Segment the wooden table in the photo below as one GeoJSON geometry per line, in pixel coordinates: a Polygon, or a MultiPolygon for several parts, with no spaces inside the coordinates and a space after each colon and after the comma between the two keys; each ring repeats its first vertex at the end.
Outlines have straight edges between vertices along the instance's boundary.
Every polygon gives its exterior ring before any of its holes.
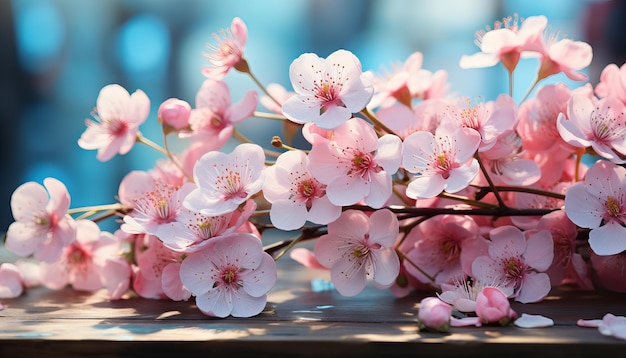
{"type": "Polygon", "coordinates": [[[203,316],[192,302],[157,301],[131,297],[109,302],[104,291],[91,294],[79,293],[69,289],[54,291],[43,288],[32,289],[20,298],[0,301],[6,308],[0,312],[0,357],[41,357],[58,356],[79,357],[132,356],[161,357],[197,354],[203,357],[227,356],[238,357],[282,356],[327,357],[369,356],[458,357],[474,356],[489,357],[526,357],[532,354],[554,357],[626,357],[626,341],[603,336],[594,328],[576,327],[576,320],[600,318],[608,312],[618,315],[626,315],[626,294],[609,293],[553,292],[544,302],[525,305],[513,302],[513,307],[518,313],[541,314],[555,320],[555,327],[526,329],[514,327],[452,328],[450,334],[420,333],[416,326],[417,304],[425,294],[414,294],[398,300],[385,290],[379,290],[370,285],[357,297],[343,297],[333,290],[317,291],[312,289],[311,279],[325,278],[326,272],[306,270],[287,258],[278,261],[279,281],[269,295],[268,306],[260,316],[246,319],[216,319],[203,316]]]}

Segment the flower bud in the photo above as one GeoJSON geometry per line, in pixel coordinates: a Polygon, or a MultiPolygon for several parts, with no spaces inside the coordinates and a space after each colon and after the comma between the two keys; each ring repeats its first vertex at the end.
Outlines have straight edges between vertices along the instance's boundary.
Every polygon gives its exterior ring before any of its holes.
{"type": "Polygon", "coordinates": [[[441,332],[447,332],[449,329],[452,312],[452,306],[435,297],[428,297],[423,299],[420,303],[418,314],[418,318],[420,329],[441,332]]]}
{"type": "Polygon", "coordinates": [[[475,311],[480,320],[484,324],[489,324],[498,323],[501,325],[506,325],[518,315],[511,309],[508,297],[499,289],[495,287],[485,287],[478,295],[476,299],[476,306],[475,311]]]}
{"type": "Polygon", "coordinates": [[[191,112],[191,106],[186,101],[175,98],[170,98],[163,102],[158,109],[158,117],[161,122],[177,130],[187,127],[189,123],[189,119],[191,112]]]}

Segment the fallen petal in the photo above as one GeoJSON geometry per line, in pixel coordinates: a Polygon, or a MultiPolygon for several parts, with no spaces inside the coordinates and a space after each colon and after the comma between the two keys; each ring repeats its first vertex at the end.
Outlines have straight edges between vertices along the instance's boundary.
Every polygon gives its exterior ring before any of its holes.
{"type": "Polygon", "coordinates": [[[520,318],[519,318],[513,323],[517,326],[523,328],[530,328],[549,327],[554,325],[554,321],[547,317],[539,315],[535,315],[527,314],[523,313],[520,318]]]}

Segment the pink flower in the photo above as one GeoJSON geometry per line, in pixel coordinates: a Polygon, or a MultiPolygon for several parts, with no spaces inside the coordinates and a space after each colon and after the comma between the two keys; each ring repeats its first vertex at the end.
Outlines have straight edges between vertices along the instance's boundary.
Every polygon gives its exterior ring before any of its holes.
{"type": "Polygon", "coordinates": [[[290,120],[297,123],[313,122],[321,128],[330,129],[334,128],[345,122],[352,117],[352,113],[360,112],[368,103],[373,96],[373,87],[363,74],[360,62],[356,56],[347,50],[337,50],[325,59],[321,59],[317,55],[310,53],[303,54],[291,64],[289,73],[292,86],[296,94],[285,101],[282,108],[283,114],[290,120]]]}
{"type": "Polygon", "coordinates": [[[205,151],[220,149],[231,137],[235,128],[235,124],[239,123],[248,118],[252,115],[257,106],[258,96],[256,92],[252,90],[246,92],[243,99],[234,105],[231,101],[231,97],[229,87],[224,81],[210,80],[204,81],[196,96],[196,108],[192,110],[189,120],[190,133],[180,132],[180,137],[189,137],[196,142],[202,142],[205,151]]]}
{"type": "Polygon", "coordinates": [[[64,249],[62,254],[57,261],[50,263],[44,263],[41,268],[42,284],[51,289],[60,289],[69,284],[76,290],[87,291],[94,291],[104,287],[103,278],[108,275],[121,273],[121,276],[108,278],[120,282],[130,280],[129,271],[123,272],[117,271],[109,272],[105,270],[106,259],[117,255],[121,249],[121,242],[108,232],[102,232],[95,222],[88,220],[77,220],[77,228],[76,241],[64,249]]]}
{"type": "Polygon", "coordinates": [[[462,128],[450,133],[443,130],[438,130],[435,135],[425,131],[414,132],[404,140],[402,165],[407,171],[416,175],[409,184],[406,191],[407,196],[414,199],[435,197],[443,191],[454,193],[466,188],[476,176],[479,170],[479,164],[473,157],[480,143],[480,135],[474,129],[462,128]]]}
{"type": "Polygon", "coordinates": [[[407,106],[397,105],[383,108],[377,111],[376,114],[379,120],[403,140],[409,135],[417,131],[427,131],[434,133],[439,125],[444,112],[448,105],[446,101],[438,99],[425,100],[420,102],[411,109],[407,106]]]}
{"type": "Polygon", "coordinates": [[[512,289],[515,300],[523,303],[536,302],[541,300],[550,292],[551,286],[549,277],[545,272],[550,266],[553,260],[553,242],[550,232],[546,230],[525,233],[513,226],[504,225],[491,230],[489,234],[491,240],[489,244],[488,255],[476,258],[472,265],[472,277],[482,277],[484,281],[498,283],[506,290],[512,289]]]}
{"type": "Polygon", "coordinates": [[[96,121],[86,120],[87,128],[78,141],[80,147],[87,150],[98,149],[97,158],[101,161],[106,161],[110,159],[116,154],[124,155],[130,151],[136,141],[140,125],[147,119],[150,109],[150,100],[143,91],[139,90],[130,95],[126,89],[115,83],[102,88],[97,99],[96,121]]]}
{"type": "Polygon", "coordinates": [[[600,77],[600,81],[595,88],[595,92],[600,98],[611,97],[616,97],[626,104],[626,63],[619,67],[615,64],[609,64],[603,69],[600,77]]]}
{"type": "Polygon", "coordinates": [[[175,130],[179,130],[188,127],[189,123],[189,119],[191,112],[191,107],[188,102],[175,98],[169,98],[160,105],[158,111],[158,117],[161,122],[169,126],[175,130]]]}
{"type": "Polygon", "coordinates": [[[259,145],[247,143],[239,144],[230,154],[215,151],[207,153],[200,158],[194,168],[194,180],[197,186],[184,200],[183,205],[188,209],[210,216],[221,215],[232,211],[262,189],[264,180],[265,154],[263,150],[259,145]]]}
{"type": "Polygon", "coordinates": [[[585,42],[579,41],[574,41],[570,39],[562,39],[556,42],[552,41],[544,46],[540,51],[542,57],[538,75],[538,80],[542,79],[554,74],[563,73],[570,79],[576,81],[583,81],[588,79],[587,75],[578,71],[583,69],[590,65],[593,56],[591,46],[585,42]]]}
{"type": "Polygon", "coordinates": [[[547,19],[543,16],[533,16],[521,21],[521,26],[518,20],[518,16],[505,18],[502,22],[496,22],[493,30],[481,31],[476,33],[476,42],[480,48],[481,52],[468,56],[462,56],[460,63],[461,68],[473,68],[492,67],[500,61],[509,72],[513,72],[519,61],[522,52],[536,49],[542,38],[543,32],[547,25],[547,19]]]}
{"type": "Polygon", "coordinates": [[[7,262],[0,264],[0,298],[14,298],[18,297],[22,294],[24,290],[24,286],[22,276],[18,268],[15,264],[7,262]]]}
{"type": "Polygon", "coordinates": [[[217,45],[208,45],[210,53],[204,54],[211,66],[207,67],[203,67],[202,71],[203,75],[211,79],[220,80],[228,73],[231,68],[237,68],[246,64],[243,58],[244,48],[247,38],[248,33],[246,24],[238,16],[232,19],[230,30],[227,29],[221,30],[219,35],[214,32],[213,37],[217,42],[217,45]]]}
{"type": "Polygon", "coordinates": [[[265,307],[267,300],[266,294],[271,290],[277,279],[276,265],[272,257],[264,251],[260,240],[253,235],[241,233],[231,236],[211,240],[209,245],[204,249],[190,255],[183,261],[180,271],[180,277],[183,283],[196,297],[196,304],[203,313],[210,316],[223,317],[231,315],[235,317],[250,317],[259,314],[265,307]]]}
{"type": "Polygon", "coordinates": [[[396,216],[386,208],[374,212],[368,217],[365,213],[355,210],[348,210],[343,212],[340,218],[328,225],[328,233],[319,238],[315,244],[314,251],[319,263],[331,269],[331,279],[339,293],[345,296],[353,296],[362,291],[365,286],[367,278],[371,276],[377,284],[383,286],[389,286],[393,284],[399,272],[400,266],[399,259],[393,245],[398,234],[398,222],[396,216]]]}
{"type": "Polygon", "coordinates": [[[476,312],[476,299],[483,289],[489,287],[498,287],[493,284],[489,284],[481,281],[480,279],[463,277],[462,279],[456,279],[453,284],[449,284],[445,283],[441,284],[442,293],[437,296],[443,301],[453,306],[453,308],[461,312],[467,313],[476,312]]]}
{"type": "Polygon", "coordinates": [[[293,230],[301,228],[307,221],[324,225],[336,220],[341,215],[341,206],[332,204],[326,194],[326,186],[313,177],[309,169],[309,159],[303,151],[289,151],[280,155],[273,166],[267,168],[265,184],[263,188],[263,195],[272,204],[270,210],[270,218],[273,225],[282,230],[293,230]]]}
{"type": "Polygon", "coordinates": [[[152,299],[161,299],[168,298],[178,300],[187,300],[192,294],[185,288],[184,288],[178,274],[184,253],[175,252],[167,248],[156,236],[143,234],[136,236],[135,247],[135,260],[137,264],[134,270],[133,290],[141,297],[152,299]],[[172,264],[172,269],[166,269],[172,264]]]}
{"type": "Polygon", "coordinates": [[[448,332],[450,324],[450,320],[452,315],[452,306],[435,297],[427,297],[422,299],[419,305],[418,316],[418,322],[421,330],[430,330],[438,332],[448,332]]]}
{"type": "Polygon", "coordinates": [[[573,185],[568,189],[565,199],[565,210],[570,220],[580,227],[591,229],[588,242],[592,250],[599,255],[613,255],[626,250],[626,200],[626,172],[625,168],[604,160],[599,160],[588,170],[584,180],[573,185]]]}
{"type": "Polygon", "coordinates": [[[610,313],[606,313],[601,320],[597,319],[588,320],[580,319],[576,322],[578,326],[585,327],[598,328],[598,330],[602,335],[615,337],[616,339],[626,340],[626,316],[616,316],[610,313]]]}
{"type": "Polygon", "coordinates": [[[266,108],[271,111],[278,114],[282,114],[282,104],[289,98],[296,93],[288,91],[280,84],[276,83],[271,83],[266,86],[267,91],[272,97],[266,95],[259,98],[259,102],[266,108]],[[273,100],[275,99],[278,103],[273,100]]]}
{"type": "Polygon", "coordinates": [[[515,186],[528,186],[537,182],[541,177],[541,171],[538,165],[534,160],[525,158],[521,139],[515,130],[507,133],[500,135],[494,143],[493,146],[481,153],[481,158],[485,167],[488,171],[493,182],[497,185],[501,183],[506,185],[515,186]]]}
{"type": "Polygon", "coordinates": [[[592,253],[590,259],[592,268],[596,275],[598,286],[613,291],[626,293],[626,251],[621,252],[621,253],[613,255],[604,255],[602,256],[592,253]]]}
{"type": "Polygon", "coordinates": [[[480,320],[484,324],[490,324],[497,323],[504,326],[517,317],[517,314],[511,309],[509,301],[506,294],[496,287],[484,287],[477,296],[475,311],[480,320]]]}
{"type": "Polygon", "coordinates": [[[353,118],[333,131],[333,140],[316,142],[309,155],[309,170],[319,182],[326,185],[326,193],[331,203],[337,206],[343,206],[355,204],[362,200],[368,205],[374,208],[381,208],[392,195],[392,176],[397,170],[401,161],[402,144],[400,139],[393,135],[385,135],[378,138],[373,128],[360,118],[353,118]]]}
{"type": "Polygon", "coordinates": [[[5,246],[10,251],[20,256],[25,257],[32,254],[38,260],[49,262],[55,261],[61,254],[62,250],[74,241],[76,233],[76,225],[72,217],[67,214],[70,204],[70,196],[64,184],[53,178],[47,178],[43,180],[44,186],[34,182],[24,183],[15,190],[11,198],[11,207],[13,215],[16,221],[11,224],[7,230],[5,246]]]}
{"type": "Polygon", "coordinates": [[[559,133],[565,142],[579,148],[586,148],[591,147],[597,154],[618,164],[626,163],[626,126],[626,105],[615,97],[608,97],[599,101],[584,94],[573,94],[568,103],[567,118],[563,113],[559,114],[557,121],[559,133]]]}

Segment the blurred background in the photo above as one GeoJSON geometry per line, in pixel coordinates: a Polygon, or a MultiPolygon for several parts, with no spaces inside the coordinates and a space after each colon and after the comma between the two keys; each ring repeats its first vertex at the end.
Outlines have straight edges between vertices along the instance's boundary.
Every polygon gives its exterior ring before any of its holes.
{"type": "MultiPolygon", "coordinates": [[[[129,154],[104,162],[97,161],[96,152],[79,149],[77,142],[94,107],[99,90],[107,84],[118,83],[131,92],[141,88],[150,97],[152,105],[150,116],[140,130],[147,137],[162,144],[155,112],[161,102],[170,97],[185,99],[193,105],[196,92],[204,79],[201,73],[207,43],[214,43],[211,34],[229,26],[233,17],[238,16],[246,22],[249,32],[246,55],[252,70],[263,83],[277,82],[289,88],[288,67],[302,52],[313,52],[323,57],[340,48],[348,49],[358,56],[365,70],[381,71],[404,61],[413,51],[424,53],[424,68],[431,71],[446,69],[453,93],[473,98],[493,99],[508,88],[505,72],[500,65],[487,69],[459,70],[458,63],[461,55],[475,53],[474,32],[516,12],[521,17],[543,14],[548,17],[550,29],[570,38],[589,42],[594,48],[594,60],[587,72],[593,85],[597,82],[600,71],[608,63],[623,64],[625,57],[623,1],[546,0],[505,1],[482,0],[103,0],[0,0],[0,137],[0,233],[13,221],[10,209],[10,197],[15,188],[27,181],[41,182],[46,177],[56,177],[66,184],[72,197],[72,207],[113,203],[120,180],[132,169],[149,169],[160,156],[139,144],[129,154]]],[[[239,101],[246,90],[256,89],[249,77],[231,72],[227,77],[234,102],[239,101]]],[[[516,93],[520,98],[534,78],[537,62],[530,61],[522,63],[516,82],[521,87],[516,93]]],[[[256,121],[241,130],[253,139],[264,141],[275,133],[260,130],[256,121]]],[[[566,81],[564,77],[554,76],[549,81],[566,81]]]]}

